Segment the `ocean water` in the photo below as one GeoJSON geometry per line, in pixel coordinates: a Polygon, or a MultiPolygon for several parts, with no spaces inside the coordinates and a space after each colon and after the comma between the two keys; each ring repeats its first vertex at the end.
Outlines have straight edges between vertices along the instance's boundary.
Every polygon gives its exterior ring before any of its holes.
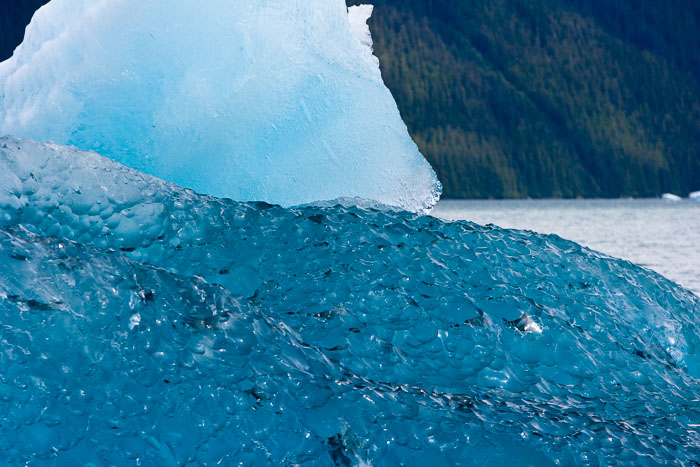
{"type": "Polygon", "coordinates": [[[460,221],[452,222],[350,200],[290,208],[204,196],[130,169],[94,153],[12,138],[0,138],[0,391],[0,465],[343,465],[690,465],[700,457],[700,298],[656,273],[598,253],[559,237],[460,221]]]}
{"type": "Polygon", "coordinates": [[[506,228],[530,230],[541,233],[552,233],[611,256],[626,259],[636,264],[655,271],[700,295],[700,202],[687,200],[675,202],[658,199],[621,199],[617,200],[497,200],[479,201],[449,200],[441,201],[432,212],[434,216],[451,220],[459,219],[472,221],[482,225],[493,224],[506,228]]]}

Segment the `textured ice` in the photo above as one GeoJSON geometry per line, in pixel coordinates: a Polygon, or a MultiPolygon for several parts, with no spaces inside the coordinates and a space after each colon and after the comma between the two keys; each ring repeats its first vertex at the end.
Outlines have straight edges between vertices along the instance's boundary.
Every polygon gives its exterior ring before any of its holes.
{"type": "Polygon", "coordinates": [[[203,193],[244,201],[257,200],[289,205],[354,196],[419,212],[435,203],[441,189],[437,178],[409,136],[391,94],[383,84],[366,23],[372,7],[362,6],[347,11],[344,0],[292,0],[283,2],[262,0],[149,0],[53,0],[36,13],[13,57],[0,65],[0,133],[71,145],[96,152],[130,166],[203,193]]]}
{"type": "Polygon", "coordinates": [[[329,205],[287,209],[262,203],[241,203],[200,195],[121,166],[96,154],[6,137],[0,143],[0,368],[0,458],[10,463],[79,465],[215,463],[349,465],[364,462],[380,465],[614,465],[691,464],[700,458],[699,298],[653,272],[596,253],[558,237],[355,206],[329,205]]]}
{"type": "Polygon", "coordinates": [[[369,28],[368,21],[371,17],[373,10],[373,5],[356,5],[348,8],[348,15],[350,23],[350,30],[357,40],[371,51],[372,50],[373,42],[370,29],[369,28]]]}

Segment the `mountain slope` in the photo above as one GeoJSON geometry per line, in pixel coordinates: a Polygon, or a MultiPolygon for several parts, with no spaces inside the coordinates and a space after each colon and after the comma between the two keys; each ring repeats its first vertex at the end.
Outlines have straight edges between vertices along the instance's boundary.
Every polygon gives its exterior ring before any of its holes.
{"type": "Polygon", "coordinates": [[[475,0],[457,2],[444,0],[378,0],[371,24],[386,83],[394,94],[410,131],[444,183],[446,197],[656,196],[667,190],[683,194],[700,187],[700,56],[700,4],[680,1],[662,3],[642,0],[475,0]]]}

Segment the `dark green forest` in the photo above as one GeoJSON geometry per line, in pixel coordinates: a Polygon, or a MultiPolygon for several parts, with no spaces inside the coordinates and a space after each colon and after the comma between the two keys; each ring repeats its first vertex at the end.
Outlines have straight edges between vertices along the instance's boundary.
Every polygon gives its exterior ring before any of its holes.
{"type": "Polygon", "coordinates": [[[370,23],[386,83],[393,92],[406,123],[425,156],[430,160],[444,185],[446,197],[588,197],[657,196],[665,191],[684,194],[700,188],[700,1],[675,0],[375,0],[376,10],[370,23]]]}
{"type": "MultiPolygon", "coordinates": [[[[374,0],[376,11],[370,23],[383,74],[414,139],[438,173],[448,198],[577,197],[657,196],[665,191],[683,195],[700,188],[700,2],[692,0],[374,0]]],[[[22,39],[24,27],[42,0],[4,0],[0,15],[0,58],[5,59],[22,39]]]]}

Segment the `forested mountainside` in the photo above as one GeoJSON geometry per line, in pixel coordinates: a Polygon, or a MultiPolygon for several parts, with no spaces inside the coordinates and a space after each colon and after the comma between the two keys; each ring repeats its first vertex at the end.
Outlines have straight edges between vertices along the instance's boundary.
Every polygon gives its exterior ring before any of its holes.
{"type": "MultiPolygon", "coordinates": [[[[585,197],[656,196],[666,191],[684,195],[700,186],[700,2],[687,0],[373,0],[377,8],[370,23],[386,83],[392,91],[409,130],[445,185],[445,197],[585,197]]],[[[9,57],[21,38],[33,11],[46,0],[3,0],[0,16],[0,60],[9,57]]]]}
{"type": "Polygon", "coordinates": [[[446,197],[491,197],[657,196],[663,192],[684,194],[700,188],[700,2],[687,0],[431,0],[375,0],[376,10],[370,23],[386,83],[392,91],[412,135],[443,181],[446,197]]]}

